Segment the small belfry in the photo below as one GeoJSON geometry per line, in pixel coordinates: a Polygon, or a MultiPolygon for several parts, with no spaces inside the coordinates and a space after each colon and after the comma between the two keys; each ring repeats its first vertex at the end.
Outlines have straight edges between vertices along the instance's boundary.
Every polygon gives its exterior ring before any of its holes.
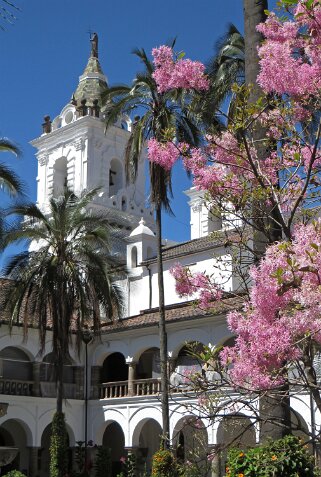
{"type": "Polygon", "coordinates": [[[108,87],[108,81],[101,67],[98,55],[98,36],[95,32],[91,37],[91,51],[86,67],[70,100],[58,116],[51,121],[48,115],[44,118],[42,135],[30,142],[37,150],[36,156],[38,160],[37,195],[37,205],[45,211],[51,196],[58,197],[67,187],[79,195],[83,190],[99,187],[101,190],[92,204],[93,208],[106,209],[111,217],[111,221],[123,228],[127,235],[135,228],[142,216],[149,227],[154,228],[153,211],[145,205],[145,191],[144,158],[141,158],[135,183],[127,185],[125,174],[124,154],[132,125],[131,119],[124,114],[106,133],[104,121],[104,94],[108,87]]]}

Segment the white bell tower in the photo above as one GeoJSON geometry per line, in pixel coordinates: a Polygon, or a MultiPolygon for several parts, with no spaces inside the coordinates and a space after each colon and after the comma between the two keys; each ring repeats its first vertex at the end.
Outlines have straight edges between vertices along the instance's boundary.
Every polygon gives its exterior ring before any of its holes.
{"type": "Polygon", "coordinates": [[[37,205],[45,212],[50,196],[59,196],[66,186],[71,189],[77,194],[86,189],[100,187],[101,191],[91,206],[101,209],[107,209],[111,216],[111,221],[119,225],[126,230],[126,235],[136,227],[142,216],[149,227],[154,228],[153,211],[145,205],[145,191],[144,158],[141,159],[135,184],[127,185],[125,176],[124,153],[131,129],[132,124],[130,118],[125,116],[105,132],[104,115],[102,104],[102,94],[107,90],[107,79],[101,68],[98,57],[98,36],[94,34],[91,41],[91,53],[86,67],[79,79],[79,83],[70,101],[62,110],[60,114],[51,122],[50,117],[46,115],[43,125],[43,134],[30,143],[37,149],[38,169],[37,205]]]}

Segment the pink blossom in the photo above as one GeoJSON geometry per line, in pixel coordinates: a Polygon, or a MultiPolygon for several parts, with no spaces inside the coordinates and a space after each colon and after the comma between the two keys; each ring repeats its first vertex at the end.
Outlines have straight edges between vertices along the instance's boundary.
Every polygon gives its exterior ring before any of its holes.
{"type": "Polygon", "coordinates": [[[205,74],[205,67],[202,63],[188,59],[178,59],[178,61],[174,61],[172,50],[166,46],[152,49],[152,54],[154,59],[155,69],[153,76],[157,84],[157,88],[159,93],[165,92],[171,89],[178,88],[201,90],[205,90],[209,88],[209,82],[205,74]]]}
{"type": "Polygon", "coordinates": [[[259,25],[257,29],[267,38],[259,50],[261,71],[258,77],[258,82],[267,93],[274,92],[281,95],[286,94],[296,97],[306,97],[311,94],[317,94],[321,87],[321,61],[319,51],[321,40],[320,24],[321,16],[320,4],[317,4],[308,12],[302,1],[296,11],[293,21],[280,22],[272,12],[265,23],[259,25]],[[304,36],[299,36],[299,30],[303,26],[309,34],[304,36]]]}
{"type": "Polygon", "coordinates": [[[156,67],[159,67],[163,65],[173,63],[173,52],[171,48],[167,46],[163,45],[161,46],[152,50],[152,55],[154,59],[154,63],[156,67]]]}
{"type": "Polygon", "coordinates": [[[165,143],[157,141],[157,140],[153,138],[148,141],[148,159],[164,168],[166,170],[171,170],[173,165],[179,158],[180,153],[177,147],[171,142],[165,142],[165,143]]]}
{"type": "Polygon", "coordinates": [[[253,389],[265,389],[280,385],[287,376],[287,366],[291,361],[300,359],[302,350],[299,344],[301,340],[311,336],[315,342],[321,343],[321,220],[309,224],[296,226],[293,241],[273,245],[269,247],[264,258],[258,266],[252,268],[251,273],[254,283],[250,295],[249,307],[243,313],[234,311],[228,314],[228,323],[231,331],[237,335],[235,346],[231,348],[225,348],[221,353],[222,363],[227,366],[233,364],[229,371],[229,375],[233,384],[249,387],[253,389]]]}
{"type": "Polygon", "coordinates": [[[291,41],[297,37],[298,33],[299,27],[296,23],[291,21],[287,21],[283,23],[278,19],[274,12],[271,12],[265,22],[258,25],[257,30],[264,35],[267,39],[280,42],[291,41]]]}
{"type": "Polygon", "coordinates": [[[182,297],[191,297],[195,295],[198,300],[198,306],[202,309],[206,309],[210,307],[214,301],[219,301],[222,297],[222,290],[218,285],[211,280],[211,278],[203,273],[197,272],[193,274],[187,267],[183,267],[180,263],[176,263],[170,270],[170,272],[175,279],[175,288],[178,295],[182,297]]]}

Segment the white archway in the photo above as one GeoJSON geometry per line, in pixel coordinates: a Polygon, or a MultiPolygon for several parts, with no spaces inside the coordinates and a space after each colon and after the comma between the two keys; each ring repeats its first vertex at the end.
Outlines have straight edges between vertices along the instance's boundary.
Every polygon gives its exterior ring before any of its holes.
{"type": "Polygon", "coordinates": [[[124,434],[125,438],[125,447],[129,447],[131,445],[129,441],[128,434],[128,424],[127,417],[124,416],[120,410],[114,409],[108,409],[104,408],[103,411],[104,413],[102,417],[101,413],[101,409],[97,409],[97,411],[93,418],[92,425],[92,431],[93,441],[98,445],[102,445],[103,440],[103,436],[107,426],[113,422],[117,422],[120,426],[124,434]],[[103,416],[103,422],[101,421],[103,416]]]}
{"type": "Polygon", "coordinates": [[[145,406],[134,413],[131,417],[129,422],[130,438],[130,446],[132,447],[139,446],[139,437],[142,429],[147,420],[151,419],[157,422],[162,429],[162,417],[160,408],[155,406],[145,406]]]}

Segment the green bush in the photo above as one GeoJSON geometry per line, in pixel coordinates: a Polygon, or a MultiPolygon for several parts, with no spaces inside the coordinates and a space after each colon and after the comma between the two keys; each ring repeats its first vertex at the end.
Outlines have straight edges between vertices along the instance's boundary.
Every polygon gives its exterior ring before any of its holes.
{"type": "Polygon", "coordinates": [[[116,476],[119,477],[136,477],[136,456],[133,454],[131,454],[126,457],[121,458],[122,467],[122,471],[116,476]]]}
{"type": "Polygon", "coordinates": [[[10,471],[1,477],[25,477],[27,476],[18,470],[12,470],[10,471]]]}
{"type": "Polygon", "coordinates": [[[314,466],[313,458],[309,454],[307,449],[297,437],[289,435],[281,439],[273,441],[271,440],[265,444],[260,446],[242,451],[234,448],[229,451],[226,469],[226,477],[320,477],[320,473],[314,466]]]}
{"type": "Polygon", "coordinates": [[[177,470],[178,470],[176,461],[172,453],[168,450],[159,450],[153,455],[152,468],[152,472],[151,477],[177,477],[177,470]]]}
{"type": "Polygon", "coordinates": [[[105,448],[101,446],[100,445],[97,449],[97,451],[96,458],[94,466],[95,470],[95,477],[111,477],[112,475],[111,451],[109,448],[105,448]]]}

